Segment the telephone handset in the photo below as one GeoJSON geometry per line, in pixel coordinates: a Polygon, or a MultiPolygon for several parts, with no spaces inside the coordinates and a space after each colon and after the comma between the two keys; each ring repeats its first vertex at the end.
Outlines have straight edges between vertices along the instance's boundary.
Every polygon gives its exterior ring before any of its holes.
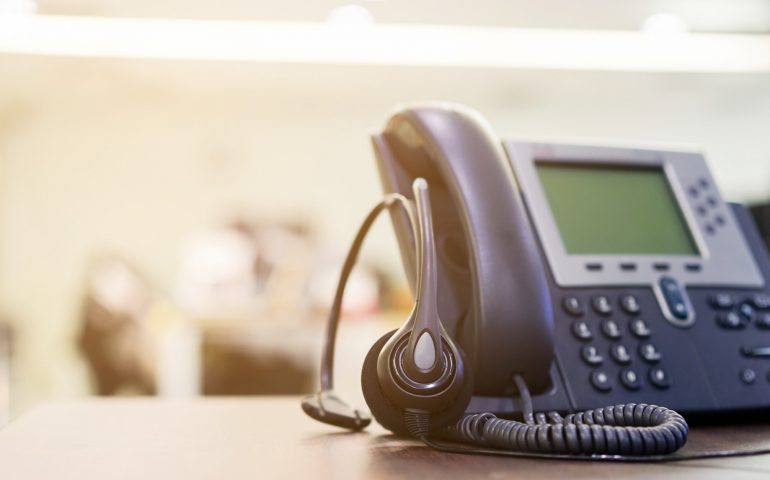
{"type": "MultiPolygon", "coordinates": [[[[770,259],[744,207],[723,203],[702,157],[695,153],[496,140],[479,114],[461,106],[445,104],[405,109],[396,113],[373,141],[385,196],[363,223],[345,262],[329,321],[321,375],[322,391],[303,400],[303,410],[318,420],[352,429],[362,429],[370,419],[341,401],[333,392],[334,345],[345,284],[367,231],[380,212],[390,209],[408,279],[415,294],[415,308],[401,329],[384,335],[371,349],[363,365],[362,386],[367,403],[378,422],[395,433],[410,434],[441,450],[557,457],[579,454],[581,458],[677,460],[696,456],[661,457],[684,445],[688,427],[678,412],[640,402],[656,403],[692,414],[728,414],[770,410],[770,373],[765,362],[770,356],[770,259]],[[478,447],[454,447],[435,442],[437,437],[478,447]]],[[[715,452],[704,456],[724,456],[730,452],[715,452]]]]}
{"type": "MultiPolygon", "coordinates": [[[[439,292],[439,309],[442,319],[466,350],[476,375],[475,393],[482,395],[509,395],[513,390],[511,379],[514,373],[520,373],[533,391],[541,391],[549,385],[548,377],[553,356],[553,335],[551,303],[542,262],[511,170],[501,146],[477,114],[457,112],[440,108],[402,110],[391,118],[382,134],[372,137],[386,191],[408,194],[413,180],[421,176],[429,183],[438,258],[439,292]]],[[[394,220],[407,272],[414,272],[411,231],[395,211],[394,220]]]]}

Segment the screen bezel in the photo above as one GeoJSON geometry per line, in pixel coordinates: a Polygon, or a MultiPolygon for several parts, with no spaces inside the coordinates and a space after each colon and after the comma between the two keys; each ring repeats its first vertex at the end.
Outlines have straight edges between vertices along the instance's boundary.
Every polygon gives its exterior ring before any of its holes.
{"type": "Polygon", "coordinates": [[[723,201],[701,153],[693,152],[520,141],[504,141],[503,146],[512,167],[529,215],[557,286],[566,287],[629,286],[654,286],[662,275],[673,275],[687,285],[721,285],[739,287],[755,287],[764,285],[764,281],[730,206],[723,201]],[[535,159],[542,162],[635,166],[662,168],[700,255],[568,255],[535,167],[535,159]],[[711,210],[723,216],[724,222],[713,235],[707,232],[706,219],[695,212],[700,200],[689,196],[687,190],[700,183],[709,185],[708,196],[714,198],[716,204],[711,210]],[[634,264],[634,269],[623,269],[627,264],[634,264]],[[603,268],[591,269],[589,265],[598,265],[603,268]]]}

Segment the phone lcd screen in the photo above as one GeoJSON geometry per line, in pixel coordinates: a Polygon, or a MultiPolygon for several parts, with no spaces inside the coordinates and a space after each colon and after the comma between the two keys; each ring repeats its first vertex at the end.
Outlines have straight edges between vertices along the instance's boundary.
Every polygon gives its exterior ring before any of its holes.
{"type": "Polygon", "coordinates": [[[698,255],[698,251],[663,169],[604,165],[579,165],[564,163],[537,162],[537,171],[565,247],[568,254],[629,255],[698,255]]]}

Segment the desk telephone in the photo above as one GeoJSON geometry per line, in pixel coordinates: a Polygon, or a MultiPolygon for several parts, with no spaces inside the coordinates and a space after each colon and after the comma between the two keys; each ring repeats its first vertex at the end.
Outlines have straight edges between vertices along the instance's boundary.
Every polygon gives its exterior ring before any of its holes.
{"type": "Polygon", "coordinates": [[[322,368],[322,392],[303,401],[305,412],[320,420],[356,429],[370,422],[366,415],[345,405],[332,391],[334,344],[344,286],[368,228],[380,212],[389,209],[410,285],[415,293],[415,307],[404,326],[384,336],[372,348],[364,364],[361,383],[369,407],[377,421],[393,432],[417,436],[436,448],[485,453],[513,450],[526,455],[585,455],[579,458],[637,459],[648,454],[659,460],[685,443],[688,425],[675,410],[687,415],[751,413],[770,409],[770,258],[745,207],[723,201],[700,153],[498,140],[479,114],[461,106],[444,104],[400,110],[372,140],[385,197],[364,222],[346,262],[332,310],[322,368]],[[478,445],[473,449],[438,444],[435,438],[478,445]]]}

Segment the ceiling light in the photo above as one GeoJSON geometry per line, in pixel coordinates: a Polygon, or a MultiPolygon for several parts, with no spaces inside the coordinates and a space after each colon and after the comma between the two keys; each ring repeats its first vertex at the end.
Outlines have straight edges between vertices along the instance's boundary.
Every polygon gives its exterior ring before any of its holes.
{"type": "Polygon", "coordinates": [[[374,23],[374,17],[370,11],[363,6],[352,4],[347,4],[333,8],[326,19],[327,22],[339,25],[370,25],[374,23]]]}
{"type": "Polygon", "coordinates": [[[15,15],[30,15],[36,13],[37,9],[37,2],[34,0],[0,0],[0,15],[12,14],[15,15]]]}
{"type": "Polygon", "coordinates": [[[646,18],[642,24],[641,29],[645,34],[660,35],[678,35],[687,33],[688,29],[687,23],[680,17],[674,14],[668,13],[656,13],[646,18]]]}
{"type": "Polygon", "coordinates": [[[356,65],[419,66],[480,68],[690,72],[770,72],[770,35],[758,35],[685,33],[660,41],[660,37],[632,31],[582,30],[557,30],[420,25],[373,24],[363,28],[342,28],[326,23],[174,20],[55,16],[34,15],[30,16],[0,16],[0,53],[113,58],[142,58],[356,65]]]}

